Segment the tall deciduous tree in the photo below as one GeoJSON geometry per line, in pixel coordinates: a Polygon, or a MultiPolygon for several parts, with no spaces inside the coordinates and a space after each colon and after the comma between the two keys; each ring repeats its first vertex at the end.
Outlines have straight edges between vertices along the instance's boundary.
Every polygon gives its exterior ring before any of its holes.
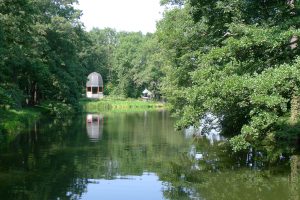
{"type": "Polygon", "coordinates": [[[27,0],[21,1],[16,0],[12,1],[0,1],[1,47],[0,45],[1,59],[0,67],[1,75],[1,82],[0,89],[1,97],[0,104],[9,104],[14,106],[24,104],[34,105],[42,100],[55,100],[70,104],[76,104],[79,97],[83,75],[83,69],[78,55],[82,50],[85,43],[86,37],[79,20],[80,12],[72,7],[76,0],[63,0],[59,1],[51,0],[27,0]]]}
{"type": "MultiPolygon", "coordinates": [[[[220,117],[224,132],[229,132],[237,136],[230,141],[236,151],[253,146],[260,146],[262,142],[273,137],[278,130],[277,123],[284,116],[293,110],[297,111],[294,118],[297,118],[298,106],[291,110],[291,105],[298,105],[297,97],[299,84],[299,61],[297,57],[299,53],[299,47],[294,45],[290,38],[299,38],[299,3],[284,1],[251,1],[241,0],[229,1],[225,0],[219,1],[206,1],[188,0],[183,7],[176,7],[166,13],[162,23],[167,24],[159,29],[163,36],[171,33],[165,27],[169,26],[173,30],[186,30],[190,33],[193,28],[197,30],[200,37],[193,37],[183,31],[175,38],[167,37],[172,43],[186,41],[186,34],[191,42],[200,45],[193,51],[194,57],[185,63],[178,63],[179,59],[188,55],[189,51],[180,51],[181,54],[175,53],[176,46],[171,47],[163,43],[168,52],[169,57],[177,62],[170,63],[166,79],[173,84],[165,85],[165,94],[174,106],[174,110],[181,116],[180,127],[199,123],[199,119],[209,112],[220,117]],[[182,13],[186,13],[187,18],[192,18],[193,22],[188,30],[185,26],[187,21],[176,23],[176,19],[182,19],[182,13]],[[177,81],[184,76],[188,78],[182,82],[177,81]],[[173,75],[176,70],[181,73],[173,75]],[[193,67],[187,69],[193,63],[193,67]],[[167,91],[178,91],[172,93],[167,91]],[[168,20],[168,16],[173,16],[168,20]]],[[[169,1],[172,5],[175,1],[169,1]]]]}

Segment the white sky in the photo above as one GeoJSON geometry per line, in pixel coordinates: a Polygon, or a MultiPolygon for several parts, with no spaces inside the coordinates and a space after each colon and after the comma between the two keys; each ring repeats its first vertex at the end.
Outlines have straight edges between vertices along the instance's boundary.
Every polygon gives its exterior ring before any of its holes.
{"type": "Polygon", "coordinates": [[[160,7],[160,0],[79,0],[79,4],[77,8],[83,11],[83,16],[82,14],[81,20],[85,25],[87,31],[91,30],[93,27],[97,27],[101,29],[108,27],[116,29],[118,31],[124,31],[135,32],[142,31],[144,34],[148,32],[155,32],[156,28],[156,21],[162,18],[163,7],[160,7]]]}

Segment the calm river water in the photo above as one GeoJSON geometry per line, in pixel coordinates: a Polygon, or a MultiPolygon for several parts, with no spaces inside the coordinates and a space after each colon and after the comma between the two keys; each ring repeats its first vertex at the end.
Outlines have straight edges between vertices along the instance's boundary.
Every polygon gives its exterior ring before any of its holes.
{"type": "Polygon", "coordinates": [[[230,200],[239,199],[282,200],[287,199],[296,200],[300,199],[299,186],[298,157],[282,157],[281,161],[274,164],[265,161],[262,152],[251,152],[237,155],[230,152],[222,145],[225,139],[215,135],[195,140],[188,132],[174,132],[174,121],[166,111],[155,112],[121,113],[83,115],[75,119],[61,120],[41,120],[15,137],[1,136],[0,153],[0,200],[42,200],[75,199],[92,200],[144,200],[177,199],[230,200]]]}

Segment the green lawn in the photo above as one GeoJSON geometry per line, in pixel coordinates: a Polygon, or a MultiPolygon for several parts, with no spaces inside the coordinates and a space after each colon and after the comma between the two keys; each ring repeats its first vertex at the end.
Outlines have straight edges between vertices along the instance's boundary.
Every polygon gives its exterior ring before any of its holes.
{"type": "Polygon", "coordinates": [[[129,111],[139,111],[150,110],[163,109],[166,107],[164,103],[153,101],[146,101],[138,99],[130,99],[111,97],[106,97],[100,100],[94,100],[84,99],[80,102],[83,108],[84,113],[85,112],[95,112],[114,111],[112,112],[124,111],[128,112],[129,111]]]}

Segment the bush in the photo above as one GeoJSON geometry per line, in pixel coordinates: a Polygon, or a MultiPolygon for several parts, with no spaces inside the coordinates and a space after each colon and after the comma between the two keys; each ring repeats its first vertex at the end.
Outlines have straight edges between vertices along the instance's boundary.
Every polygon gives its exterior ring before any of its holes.
{"type": "Polygon", "coordinates": [[[75,110],[73,106],[72,105],[61,102],[47,101],[48,102],[43,102],[41,105],[42,108],[44,108],[44,112],[52,116],[59,118],[63,118],[67,116],[73,115],[75,112],[75,110]]]}
{"type": "Polygon", "coordinates": [[[12,84],[6,84],[4,85],[0,85],[0,108],[13,108],[17,109],[22,107],[22,103],[24,100],[25,99],[23,94],[22,92],[16,85],[12,84]]]}

